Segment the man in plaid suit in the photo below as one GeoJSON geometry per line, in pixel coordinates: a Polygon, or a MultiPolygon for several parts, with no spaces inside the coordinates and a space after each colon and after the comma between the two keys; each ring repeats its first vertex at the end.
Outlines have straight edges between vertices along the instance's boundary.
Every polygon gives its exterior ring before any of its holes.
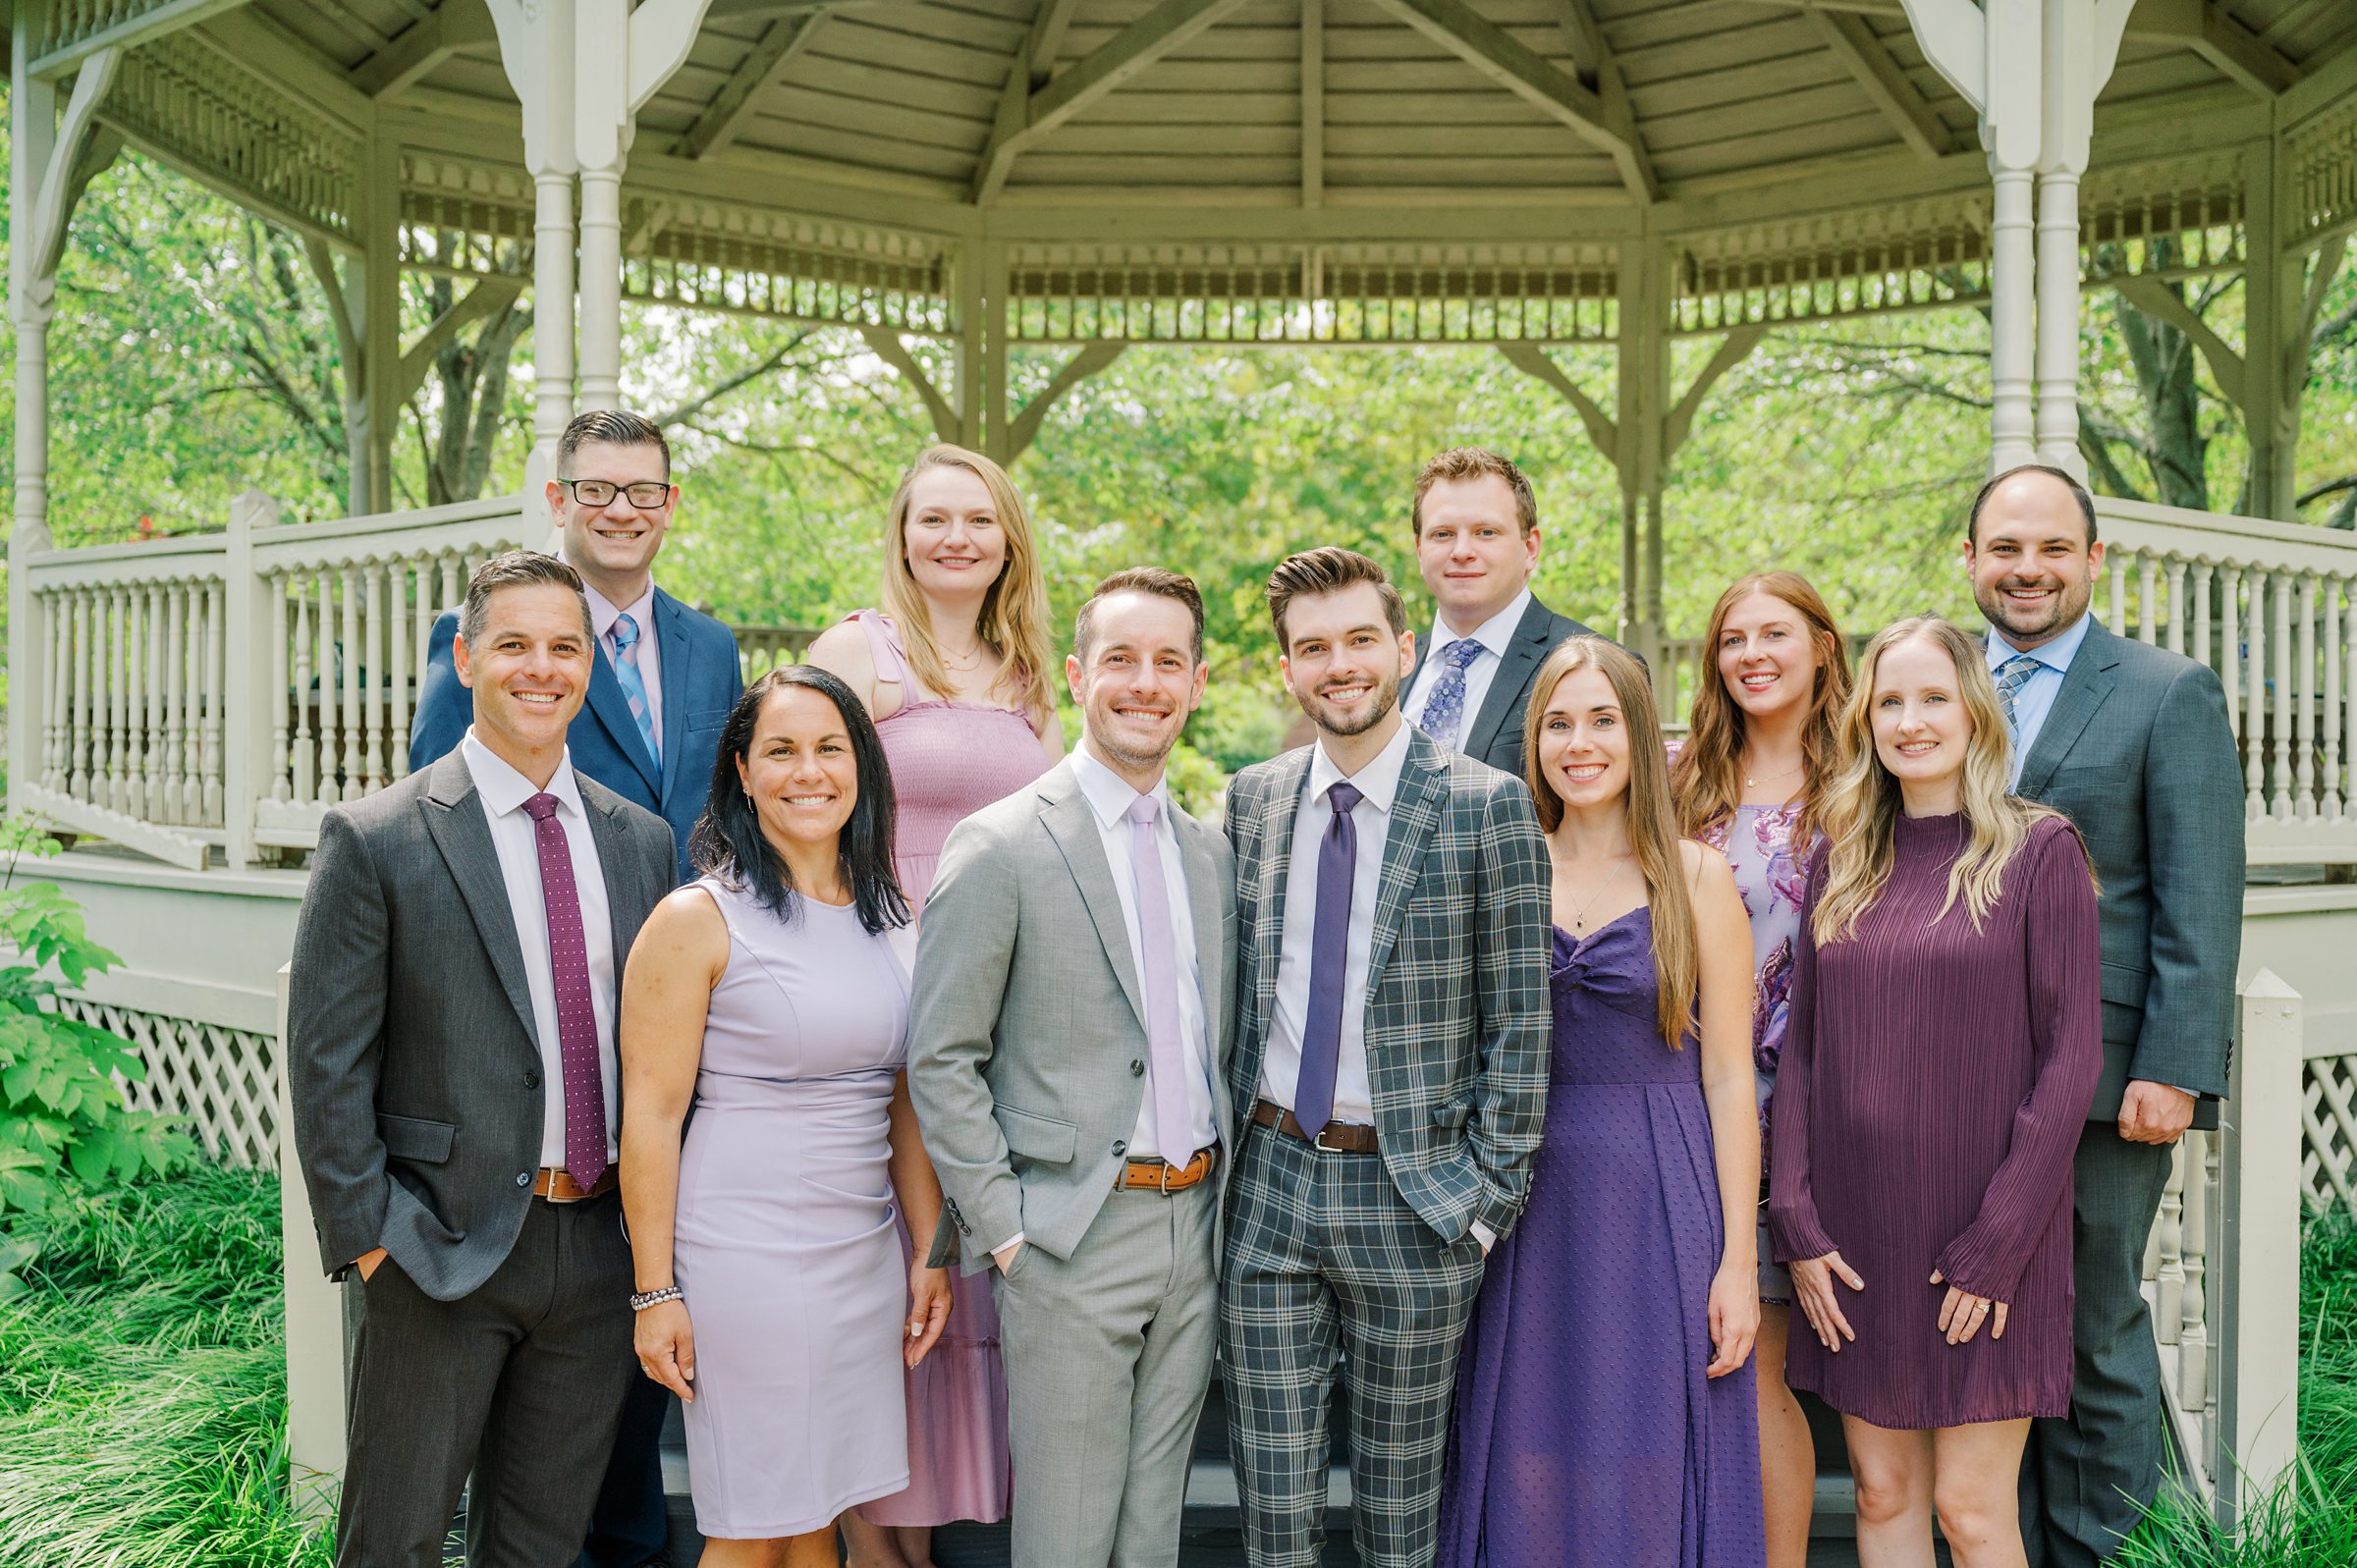
{"type": "Polygon", "coordinates": [[[1434,1558],[1443,1460],[1457,1354],[1489,1248],[1509,1229],[1523,1205],[1548,1087],[1550,866],[1529,794],[1519,780],[1443,748],[1402,722],[1397,701],[1415,650],[1400,598],[1373,560],[1333,546],[1296,555],[1277,567],[1267,589],[1287,685],[1319,731],[1315,744],[1240,772],[1231,784],[1226,824],[1236,858],[1239,1018],[1230,1085],[1243,1123],[1221,1277],[1221,1338],[1248,1555],[1255,1568],[1310,1568],[1321,1559],[1328,1487],[1327,1410],[1338,1359],[1347,1388],[1356,1549],[1367,1568],[1427,1568],[1434,1558]]]}

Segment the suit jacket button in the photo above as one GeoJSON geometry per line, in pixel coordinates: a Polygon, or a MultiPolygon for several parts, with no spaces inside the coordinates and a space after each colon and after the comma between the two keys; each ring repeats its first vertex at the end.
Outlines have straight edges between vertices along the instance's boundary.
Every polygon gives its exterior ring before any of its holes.
{"type": "Polygon", "coordinates": [[[1142,1077],[1146,1067],[1142,1060],[1132,1060],[1128,1067],[1134,1077],[1142,1077]]]}
{"type": "Polygon", "coordinates": [[[1125,1152],[1126,1146],[1125,1140],[1116,1140],[1112,1146],[1112,1153],[1117,1157],[1122,1155],[1125,1152]]]}
{"type": "Polygon", "coordinates": [[[523,1075],[523,1087],[527,1090],[533,1090],[539,1087],[541,1081],[539,1075],[535,1072],[526,1071],[523,1075]]]}
{"type": "Polygon", "coordinates": [[[529,1171],[520,1172],[515,1182],[519,1188],[528,1188],[531,1184],[532,1177],[529,1171]]]}

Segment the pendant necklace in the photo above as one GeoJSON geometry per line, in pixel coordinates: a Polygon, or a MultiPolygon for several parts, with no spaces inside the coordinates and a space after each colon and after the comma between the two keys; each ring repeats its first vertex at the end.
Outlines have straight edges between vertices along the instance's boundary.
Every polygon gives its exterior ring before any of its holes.
{"type": "Polygon", "coordinates": [[[1758,787],[1762,783],[1771,783],[1790,777],[1806,766],[1804,761],[1779,773],[1754,777],[1746,773],[1744,784],[1746,788],[1758,787]]]}
{"type": "Polygon", "coordinates": [[[1605,879],[1575,912],[1571,923],[1573,933],[1576,937],[1585,933],[1585,914],[1601,896],[1603,892],[1613,887],[1619,879],[1622,870],[1633,863],[1633,853],[1623,858],[1623,867],[1608,875],[1605,879]]]}

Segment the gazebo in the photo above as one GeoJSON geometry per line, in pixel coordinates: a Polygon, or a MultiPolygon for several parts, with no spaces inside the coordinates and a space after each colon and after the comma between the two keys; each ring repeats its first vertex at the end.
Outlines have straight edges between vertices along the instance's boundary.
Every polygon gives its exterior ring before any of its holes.
{"type": "MultiPolygon", "coordinates": [[[[1991,462],[2077,466],[2080,295],[2110,288],[2189,334],[2245,421],[2255,460],[2249,518],[2106,502],[2110,623],[2212,663],[2226,683],[2248,765],[2254,861],[2357,863],[2357,798],[2344,784],[2357,717],[2357,541],[2292,524],[2303,345],[2357,227],[2357,12],[2344,0],[13,0],[12,315],[19,343],[7,759],[11,803],[114,849],[75,851],[64,874],[132,961],[74,1004],[138,1037],[159,1065],[158,1102],[192,1110],[227,1157],[278,1160],[273,989],[320,811],[399,778],[425,630],[471,559],[541,533],[537,483],[569,416],[618,400],[625,299],[850,328],[916,387],[940,435],[1014,460],[1062,395],[1134,346],[1486,344],[1567,400],[1619,477],[1622,632],[1672,680],[1690,652],[1662,621],[1662,500],[1669,469],[1710,387],[1778,325],[1942,307],[1986,311],[1993,345],[1991,462]],[[217,535],[63,551],[49,537],[46,351],[54,277],[80,191],[131,146],[301,234],[341,336],[352,452],[349,519],[294,526],[248,495],[217,535]],[[533,298],[534,450],[523,493],[417,514],[391,511],[394,423],[441,346],[527,289],[533,298]],[[2245,340],[2231,345],[2165,286],[2175,278],[2240,274],[2245,340]],[[447,313],[404,340],[402,270],[459,282],[447,313]],[[1613,386],[1584,384],[1554,349],[1612,349],[1613,386]],[[1010,382],[1014,352],[1062,359],[1026,399],[1010,382]]],[[[2357,1043],[2345,1036],[2357,889],[2252,894],[2249,954],[2292,979],[2249,981],[2235,1132],[2188,1143],[2150,1268],[2187,1438],[2222,1514],[2289,1458],[2297,1202],[2351,1199],[2357,1043]]],[[[332,1469],[334,1379],[309,1376],[333,1307],[294,1281],[299,1456],[332,1469]]]]}

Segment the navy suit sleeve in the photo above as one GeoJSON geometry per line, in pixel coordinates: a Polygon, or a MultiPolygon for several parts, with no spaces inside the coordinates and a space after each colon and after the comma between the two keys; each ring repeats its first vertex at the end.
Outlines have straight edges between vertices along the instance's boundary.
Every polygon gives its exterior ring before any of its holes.
{"type": "Polygon", "coordinates": [[[419,681],[417,705],[411,724],[409,759],[410,772],[419,772],[456,748],[472,719],[471,691],[461,683],[455,670],[454,646],[459,615],[452,610],[439,616],[431,630],[426,664],[419,681]]]}

